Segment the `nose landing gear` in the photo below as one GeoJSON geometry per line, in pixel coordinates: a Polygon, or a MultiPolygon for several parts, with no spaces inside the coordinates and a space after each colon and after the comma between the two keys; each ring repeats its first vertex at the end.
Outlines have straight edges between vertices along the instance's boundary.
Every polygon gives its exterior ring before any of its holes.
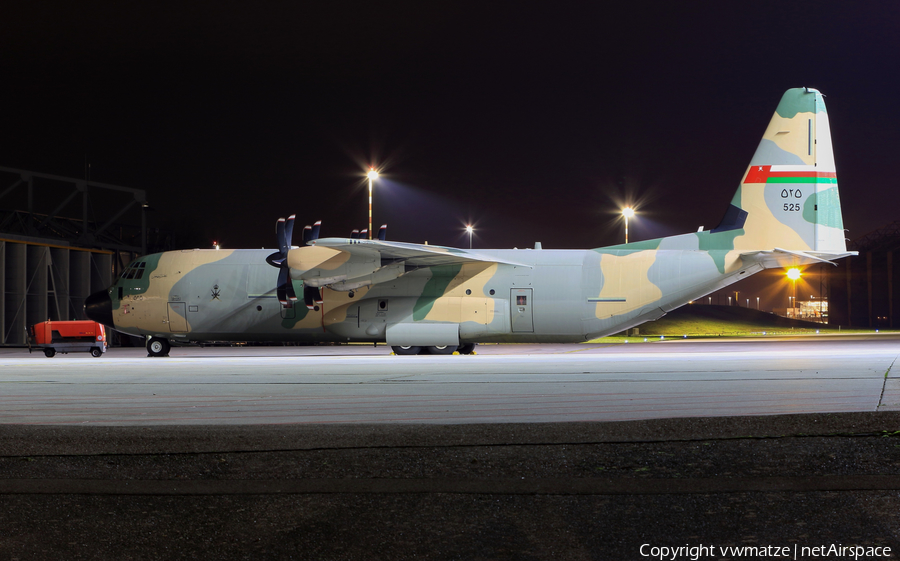
{"type": "Polygon", "coordinates": [[[163,357],[168,356],[171,346],[167,339],[156,337],[150,337],[147,342],[146,346],[148,351],[148,356],[155,357],[163,357]]]}

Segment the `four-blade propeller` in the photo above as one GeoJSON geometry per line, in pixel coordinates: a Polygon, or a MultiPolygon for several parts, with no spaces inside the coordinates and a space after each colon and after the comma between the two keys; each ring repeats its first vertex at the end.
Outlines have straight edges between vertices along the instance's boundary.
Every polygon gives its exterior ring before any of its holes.
{"type": "MultiPolygon", "coordinates": [[[[278,299],[282,306],[286,308],[292,307],[294,302],[298,301],[290,275],[290,269],[287,260],[291,246],[295,215],[291,215],[287,219],[279,218],[276,224],[276,237],[279,250],[267,256],[266,261],[271,265],[279,269],[276,290],[278,299]]],[[[304,284],[304,302],[309,309],[314,309],[317,304],[322,304],[323,300],[319,288],[304,284]]],[[[307,245],[318,239],[322,221],[317,221],[312,226],[306,225],[303,230],[303,244],[307,245]]],[[[360,231],[354,230],[351,234],[351,239],[365,239],[369,235],[367,230],[360,231]]],[[[378,234],[378,240],[385,241],[387,224],[380,226],[378,234]]]]}
{"type": "Polygon", "coordinates": [[[279,218],[276,224],[276,235],[279,251],[278,251],[267,256],[266,261],[271,265],[279,269],[277,284],[277,296],[279,301],[283,307],[290,307],[297,299],[290,277],[290,270],[287,261],[288,252],[290,252],[295,215],[291,215],[287,219],[279,218]]]}

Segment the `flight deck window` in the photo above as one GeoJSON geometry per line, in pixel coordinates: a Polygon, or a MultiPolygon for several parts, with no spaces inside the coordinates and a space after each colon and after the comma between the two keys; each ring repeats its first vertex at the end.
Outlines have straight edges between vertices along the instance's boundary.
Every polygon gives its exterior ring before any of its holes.
{"type": "Polygon", "coordinates": [[[123,279],[129,280],[131,279],[140,280],[142,277],[145,269],[146,263],[144,262],[135,262],[128,266],[123,273],[121,277],[123,279]]]}

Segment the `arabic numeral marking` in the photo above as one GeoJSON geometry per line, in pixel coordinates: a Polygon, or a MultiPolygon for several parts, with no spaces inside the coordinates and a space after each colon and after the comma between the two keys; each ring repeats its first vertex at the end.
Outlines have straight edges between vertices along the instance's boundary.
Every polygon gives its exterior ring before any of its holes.
{"type": "Polygon", "coordinates": [[[783,208],[784,212],[799,212],[800,210],[801,205],[798,203],[784,203],[783,208]]]}
{"type": "Polygon", "coordinates": [[[781,198],[794,198],[798,199],[802,198],[802,191],[799,189],[783,189],[781,193],[781,198]]]}

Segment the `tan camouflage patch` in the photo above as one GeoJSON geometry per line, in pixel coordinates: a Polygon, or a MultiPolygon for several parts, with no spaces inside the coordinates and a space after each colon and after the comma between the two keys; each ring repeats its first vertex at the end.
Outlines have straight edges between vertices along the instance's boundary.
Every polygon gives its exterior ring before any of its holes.
{"type": "Polygon", "coordinates": [[[656,260],[656,251],[641,251],[621,256],[609,254],[602,254],[600,264],[603,277],[603,286],[597,297],[600,301],[596,303],[595,314],[598,319],[605,319],[615,315],[638,309],[657,301],[663,296],[659,287],[650,281],[649,270],[656,260]]]}
{"type": "Polygon", "coordinates": [[[812,138],[816,138],[815,133],[816,119],[813,113],[799,113],[791,119],[786,119],[775,113],[764,134],[763,138],[772,141],[780,148],[801,158],[806,165],[813,165],[816,159],[815,153],[809,154],[808,145],[811,131],[812,138]],[[808,130],[811,125],[813,130],[808,130]]]}
{"type": "Polygon", "coordinates": [[[747,250],[770,249],[777,247],[788,248],[798,250],[807,250],[811,248],[794,229],[779,221],[766,203],[764,195],[765,184],[744,184],[741,193],[741,208],[749,213],[743,228],[745,234],[735,238],[735,249],[747,250]]]}
{"type": "Polygon", "coordinates": [[[350,258],[350,254],[345,252],[325,247],[315,246],[308,246],[300,248],[293,249],[288,252],[288,265],[292,269],[302,272],[317,268],[327,270],[334,270],[347,262],[350,258]]]}

